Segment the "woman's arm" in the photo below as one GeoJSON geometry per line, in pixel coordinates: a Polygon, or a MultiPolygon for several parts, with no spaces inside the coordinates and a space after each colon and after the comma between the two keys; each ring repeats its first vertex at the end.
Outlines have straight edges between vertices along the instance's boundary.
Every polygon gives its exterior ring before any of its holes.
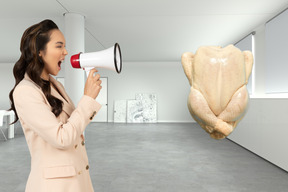
{"type": "Polygon", "coordinates": [[[101,109],[101,105],[92,98],[86,95],[82,97],[77,106],[66,123],[60,122],[56,117],[51,111],[51,108],[40,89],[37,88],[30,85],[22,84],[15,89],[13,94],[16,110],[21,121],[25,127],[30,129],[40,136],[47,142],[54,146],[54,147],[63,149],[68,148],[73,145],[76,139],[82,134],[86,127],[92,119],[95,114],[101,109]]]}

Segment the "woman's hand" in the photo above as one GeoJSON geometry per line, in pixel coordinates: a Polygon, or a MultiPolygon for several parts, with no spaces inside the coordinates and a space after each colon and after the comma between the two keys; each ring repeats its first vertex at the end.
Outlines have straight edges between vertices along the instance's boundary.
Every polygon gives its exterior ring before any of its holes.
{"type": "Polygon", "coordinates": [[[94,68],[95,69],[90,70],[89,74],[86,81],[84,91],[84,95],[90,96],[91,97],[95,99],[98,95],[102,87],[101,85],[102,81],[100,80],[100,76],[101,75],[97,74],[94,76],[95,71],[96,72],[98,72],[98,70],[94,68]]]}

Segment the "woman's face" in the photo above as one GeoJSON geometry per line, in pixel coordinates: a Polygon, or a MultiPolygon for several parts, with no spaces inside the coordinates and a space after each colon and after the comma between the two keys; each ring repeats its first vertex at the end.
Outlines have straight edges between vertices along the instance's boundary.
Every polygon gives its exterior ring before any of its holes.
{"type": "Polygon", "coordinates": [[[47,44],[45,50],[40,51],[39,55],[42,59],[44,62],[44,68],[42,72],[41,77],[46,80],[49,80],[49,74],[56,76],[61,69],[61,65],[65,58],[65,57],[68,53],[65,47],[65,45],[66,45],[64,36],[60,30],[56,29],[51,31],[50,40],[47,44]]]}

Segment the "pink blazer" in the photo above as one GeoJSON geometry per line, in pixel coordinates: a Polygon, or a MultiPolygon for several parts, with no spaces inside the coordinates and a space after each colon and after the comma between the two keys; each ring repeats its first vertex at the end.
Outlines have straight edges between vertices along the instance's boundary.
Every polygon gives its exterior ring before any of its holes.
{"type": "Polygon", "coordinates": [[[50,80],[59,91],[61,95],[51,86],[51,94],[63,101],[63,111],[57,118],[51,111],[51,107],[49,103],[38,85],[36,84],[25,74],[24,78],[15,88],[13,96],[16,110],[18,114],[21,123],[31,156],[31,171],[26,186],[26,192],[94,192],[90,177],[89,170],[89,165],[85,145],[84,138],[82,134],[86,127],[100,109],[101,105],[92,98],[84,95],[79,102],[76,108],[66,93],[63,86],[57,81],[50,76],[50,80]]]}

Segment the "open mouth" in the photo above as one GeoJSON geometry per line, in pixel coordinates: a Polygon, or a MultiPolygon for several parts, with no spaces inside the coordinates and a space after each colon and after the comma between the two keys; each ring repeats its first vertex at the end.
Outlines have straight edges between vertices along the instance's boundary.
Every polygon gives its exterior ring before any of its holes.
{"type": "Polygon", "coordinates": [[[61,63],[63,62],[59,61],[58,64],[59,69],[61,69],[61,63]]]}
{"type": "Polygon", "coordinates": [[[61,69],[61,65],[63,61],[63,60],[60,60],[58,63],[58,65],[61,69]]]}

